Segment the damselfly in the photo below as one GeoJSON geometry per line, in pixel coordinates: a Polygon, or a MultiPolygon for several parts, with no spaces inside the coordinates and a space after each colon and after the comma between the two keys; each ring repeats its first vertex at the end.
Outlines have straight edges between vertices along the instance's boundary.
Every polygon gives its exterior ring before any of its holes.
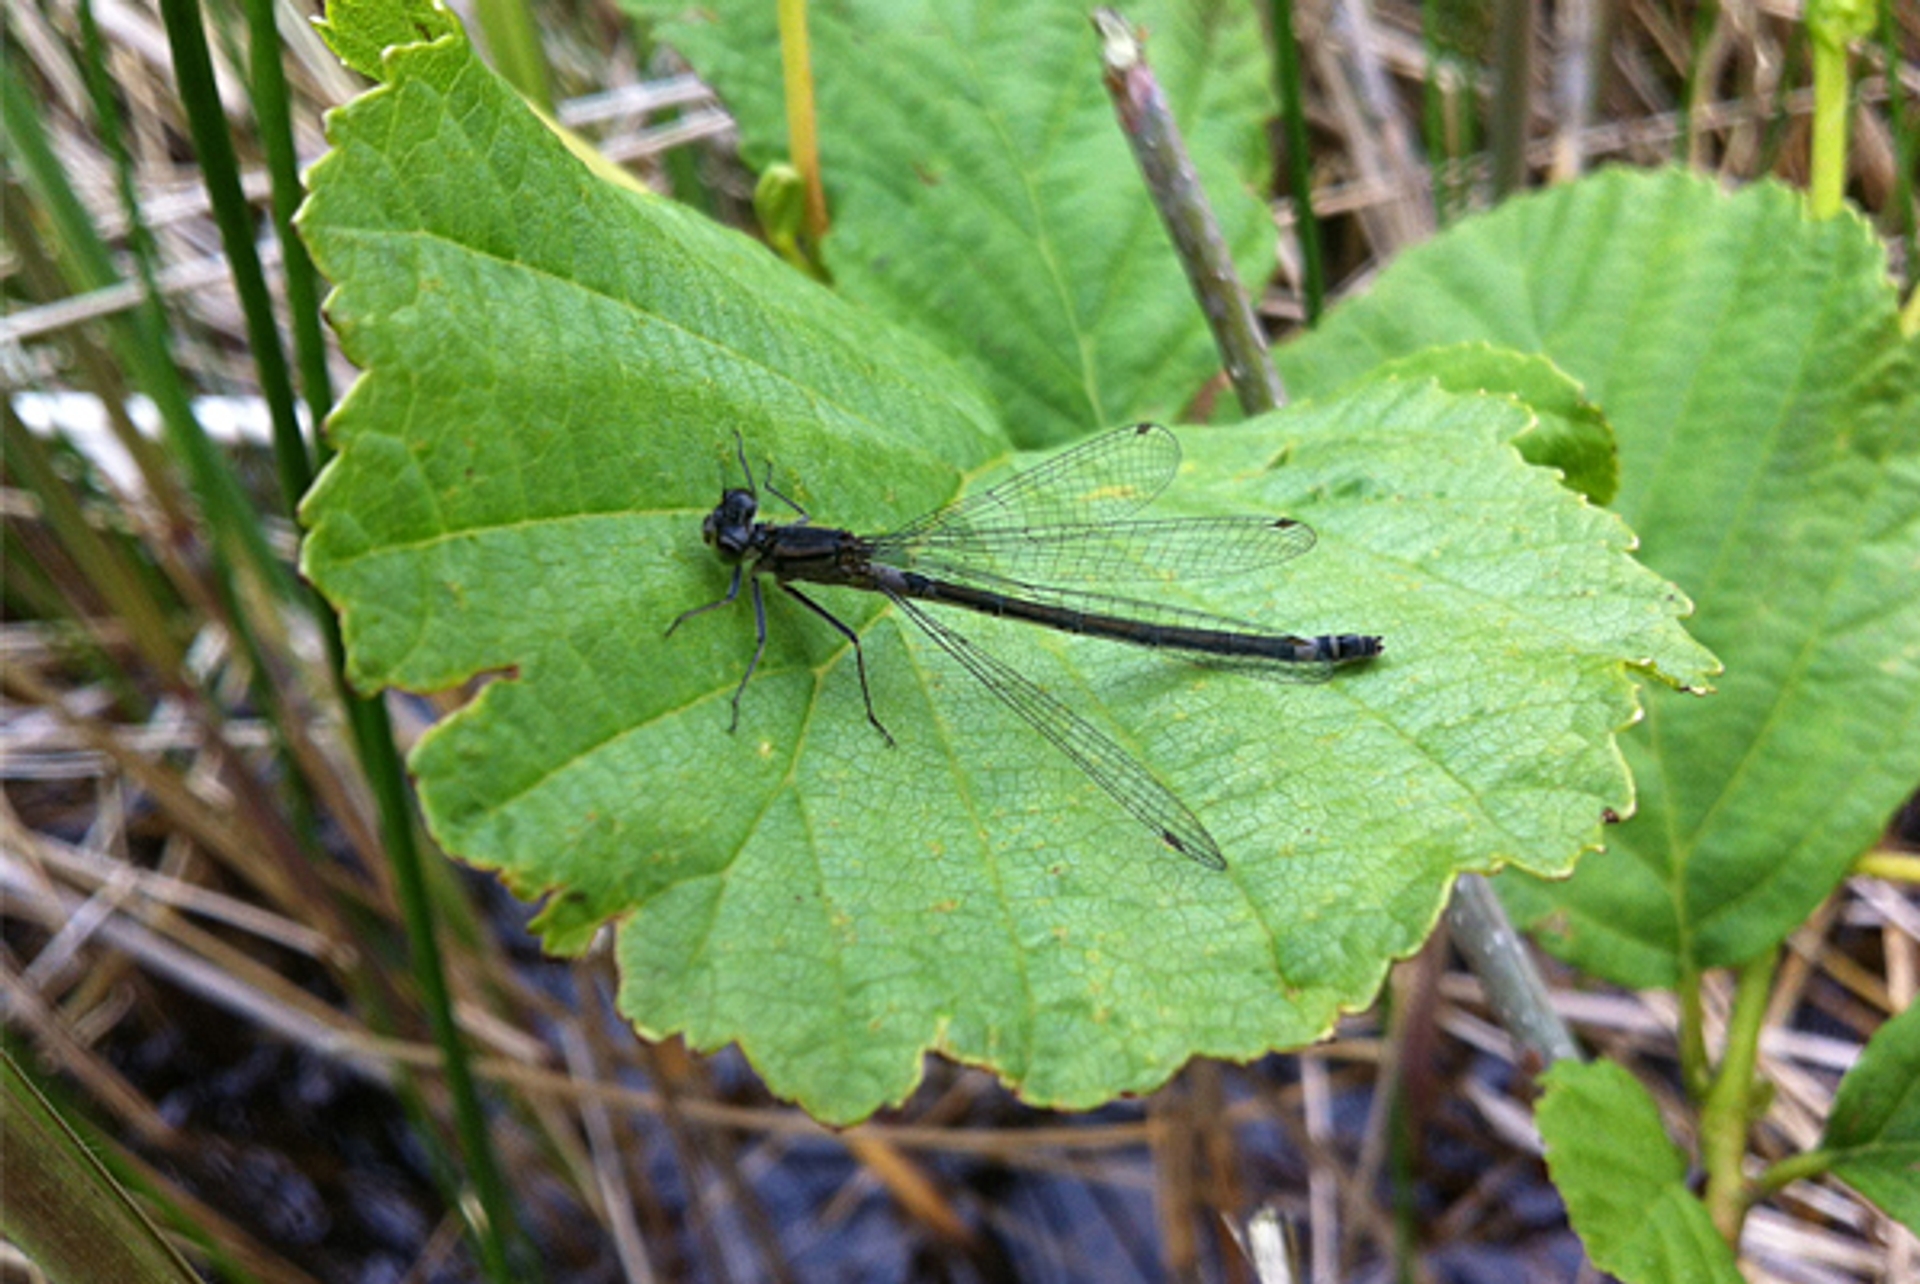
{"type": "Polygon", "coordinates": [[[1218,844],[1192,811],[1142,763],[1051,694],[970,640],[926,604],[945,605],[1165,652],[1199,663],[1291,682],[1322,682],[1342,666],[1370,659],[1383,651],[1380,637],[1345,633],[1302,638],[1202,612],[1064,585],[1149,580],[1174,583],[1259,570],[1294,559],[1312,547],[1316,536],[1306,524],[1284,518],[1235,517],[1141,520],[1133,516],[1169,484],[1182,458],[1177,441],[1165,427],[1142,423],[1090,439],[1021,474],[884,535],[866,537],[811,524],[805,509],[773,488],[769,473],[757,485],[741,442],[738,455],[747,486],[727,489],[702,524],[703,538],[734,570],[726,596],[676,617],[668,635],[691,617],[734,602],[748,582],[758,631],[755,652],[732,697],[732,729],[738,726],[741,699],[767,648],[766,612],[758,577],[764,574],[852,643],[868,720],[891,745],[893,738],[874,711],[860,636],[796,585],[796,581],[883,593],[900,612],[1167,845],[1212,869],[1226,868],[1218,844]],[[761,485],[801,515],[793,524],[757,521],[761,485]]]}

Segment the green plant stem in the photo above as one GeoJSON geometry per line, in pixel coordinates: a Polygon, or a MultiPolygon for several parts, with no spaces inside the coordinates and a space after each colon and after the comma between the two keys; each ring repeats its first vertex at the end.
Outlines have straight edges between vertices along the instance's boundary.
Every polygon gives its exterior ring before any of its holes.
{"type": "MultiPolygon", "coordinates": [[[[251,97],[271,180],[271,212],[282,259],[282,273],[288,317],[313,437],[313,449],[301,448],[299,457],[312,463],[320,447],[320,426],[331,407],[331,390],[315,273],[302,241],[294,232],[292,220],[302,198],[291,120],[291,108],[272,0],[244,0],[249,29],[251,97]]],[[[290,514],[303,492],[287,493],[289,471],[282,463],[279,476],[290,514]]]]}
{"type": "Polygon", "coordinates": [[[1772,172],[1779,167],[1782,154],[1790,139],[1796,136],[1798,119],[1790,108],[1790,96],[1807,76],[1803,65],[1808,59],[1811,41],[1803,24],[1787,31],[1780,57],[1781,71],[1776,77],[1758,147],[1751,172],[1772,172]]]}
{"type": "Polygon", "coordinates": [[[1138,34],[1126,19],[1111,9],[1098,9],[1092,18],[1102,41],[1103,78],[1137,162],[1213,335],[1242,410],[1251,417],[1285,403],[1285,391],[1267,349],[1265,338],[1156,77],[1147,65],[1138,34]]]}
{"type": "Polygon", "coordinates": [[[379,699],[360,699],[349,703],[349,712],[379,812],[383,837],[412,953],[412,970],[441,1056],[457,1131],[482,1214],[474,1229],[488,1276],[503,1283],[515,1279],[507,1242],[516,1231],[512,1202],[496,1161],[464,1043],[455,1019],[410,804],[386,706],[379,699]]]}
{"type": "Polygon", "coordinates": [[[1894,20],[1892,4],[1881,5],[1879,32],[1887,90],[1887,117],[1893,138],[1895,161],[1894,187],[1888,202],[1892,230],[1904,245],[1908,287],[1911,292],[1903,320],[1905,334],[1920,332],[1920,289],[1913,288],[1920,279],[1920,218],[1916,217],[1916,170],[1920,170],[1920,126],[1909,106],[1904,83],[1898,72],[1904,63],[1900,32],[1894,20]]]}
{"type": "Polygon", "coordinates": [[[1881,0],[1808,0],[1805,23],[1811,39],[1814,101],[1810,187],[1810,209],[1815,218],[1829,218],[1839,213],[1843,206],[1846,174],[1851,91],[1848,69],[1848,44],[1872,33],[1881,0]]]}
{"type": "MultiPolygon", "coordinates": [[[[162,0],[162,11],[179,94],[245,322],[255,366],[272,425],[275,459],[279,463],[283,490],[288,483],[288,455],[306,459],[295,412],[291,380],[275,322],[265,275],[254,244],[251,211],[241,189],[238,165],[219,96],[198,0],[162,0]]],[[[276,686],[266,656],[245,611],[244,597],[223,579],[213,582],[252,667],[252,684],[274,725],[296,823],[293,830],[303,845],[310,845],[315,831],[310,785],[290,749],[292,710],[276,686]]],[[[236,518],[257,529],[259,524],[250,507],[236,518]]],[[[301,597],[282,570],[288,598],[301,597]]]]}
{"type": "Polygon", "coordinates": [[[1495,0],[1496,79],[1488,131],[1492,155],[1492,179],[1496,200],[1524,188],[1527,179],[1526,144],[1530,111],[1534,25],[1532,0],[1495,0]]]}
{"type": "MultiPolygon", "coordinates": [[[[255,57],[252,66],[256,110],[269,159],[276,229],[282,248],[290,326],[295,339],[310,418],[315,427],[312,452],[289,447],[279,469],[290,518],[317,469],[331,454],[320,428],[332,406],[314,267],[291,221],[301,198],[284,75],[272,25],[274,11],[268,0],[246,0],[255,57]]],[[[416,826],[384,701],[355,693],[345,675],[345,648],[337,619],[316,592],[310,599],[326,645],[335,686],[346,711],[358,758],[377,801],[383,846],[391,862],[411,868],[414,876],[399,880],[410,921],[430,916],[430,905],[413,906],[424,883],[416,826]]],[[[465,1150],[481,1157],[471,1162],[491,1220],[507,1231],[509,1206],[473,1086],[463,1040],[442,1042],[465,1150]]],[[[436,995],[444,1020],[435,1023],[436,1033],[454,1028],[435,936],[415,934],[416,981],[432,1008],[436,995]]]]}
{"type": "Polygon", "coordinates": [[[519,94],[550,119],[555,113],[550,77],[539,35],[538,24],[525,0],[477,0],[476,13],[492,65],[519,94]]]}
{"type": "Polygon", "coordinates": [[[1432,7],[1423,5],[1421,15],[1425,63],[1422,88],[1422,129],[1428,165],[1431,196],[1437,226],[1446,227],[1454,217],[1457,193],[1454,178],[1458,171],[1458,159],[1451,145],[1451,132],[1447,126],[1448,105],[1442,70],[1443,52],[1439,42],[1432,7]]]}
{"type": "MultiPolygon", "coordinates": [[[[95,529],[86,518],[68,483],[58,476],[44,448],[21,423],[9,402],[0,403],[0,441],[4,441],[7,470],[38,501],[42,516],[85,579],[87,587],[101,598],[125,627],[131,643],[160,674],[174,674],[181,668],[183,649],[166,614],[132,564],[124,557],[122,547],[95,529]]],[[[76,605],[69,608],[79,623],[86,624],[86,615],[76,605]]]]}
{"type": "Polygon", "coordinates": [[[1271,0],[1270,25],[1273,43],[1276,90],[1286,141],[1286,160],[1294,214],[1294,226],[1301,254],[1304,311],[1307,327],[1315,326],[1325,306],[1325,272],[1321,230],[1312,195],[1312,163],[1298,41],[1295,33],[1293,0],[1271,0]]]}
{"type": "Polygon", "coordinates": [[[1478,115],[1480,69],[1488,60],[1479,48],[1485,39],[1472,29],[1468,13],[1445,6],[1421,5],[1420,12],[1423,58],[1421,130],[1427,168],[1433,224],[1444,228],[1467,214],[1473,202],[1479,142],[1478,115]]]}
{"type": "Polygon", "coordinates": [[[304,458],[305,450],[295,413],[291,377],[275,323],[266,278],[255,247],[251,210],[241,189],[238,165],[218,94],[198,0],[160,0],[181,102],[185,109],[198,160],[246,324],[251,352],[269,413],[283,492],[294,482],[289,473],[294,458],[304,458]]]}
{"type": "Polygon", "coordinates": [[[1818,1177],[1831,1169],[1835,1157],[1832,1151],[1817,1149],[1795,1155],[1771,1165],[1752,1183],[1754,1200],[1764,1199],[1784,1189],[1794,1181],[1818,1177]]]}
{"type": "Polygon", "coordinates": [[[95,124],[100,140],[113,161],[118,194],[128,230],[126,239],[139,277],[149,299],[157,300],[163,297],[158,281],[159,252],[140,205],[132,160],[125,145],[107,63],[107,48],[99,32],[91,0],[81,0],[78,11],[82,36],[82,66],[95,116],[95,124]]]}
{"type": "MultiPolygon", "coordinates": [[[[416,981],[441,1053],[462,1150],[483,1213],[474,1229],[485,1270],[496,1281],[513,1279],[507,1240],[515,1224],[507,1189],[495,1161],[485,1120],[452,1009],[403,777],[383,703],[348,698],[348,709],[358,747],[378,804],[382,830],[412,948],[416,981]]],[[[311,482],[314,466],[298,427],[291,382],[262,271],[252,241],[250,216],[214,83],[197,0],[162,0],[178,79],[214,211],[247,320],[255,361],[274,424],[274,450],[283,494],[291,510],[311,482]]],[[[323,607],[336,674],[343,672],[343,656],[335,624],[323,607]]],[[[294,194],[282,190],[275,199],[290,221],[294,194]]],[[[282,161],[282,179],[292,171],[290,131],[282,161]]],[[[285,97],[278,75],[268,74],[269,88],[285,97]]],[[[283,232],[290,239],[290,223],[282,222],[283,232]]]]}
{"type": "MultiPolygon", "coordinates": [[[[412,949],[413,970],[446,1070],[458,1134],[486,1221],[479,1236],[486,1267],[494,1279],[511,1278],[509,1240],[516,1231],[512,1202],[496,1160],[466,1050],[455,1023],[417,836],[418,831],[386,706],[382,698],[355,693],[346,677],[346,653],[337,618],[316,592],[311,602],[323,636],[335,685],[346,712],[359,762],[376,800],[383,847],[393,870],[412,949]]],[[[332,406],[314,267],[291,222],[301,197],[278,40],[270,42],[274,10],[269,0],[246,0],[253,31],[255,96],[272,176],[274,220],[281,245],[290,323],[299,357],[314,438],[311,455],[299,440],[276,442],[284,497],[290,517],[312,482],[314,470],[331,455],[320,428],[332,406]]]]}
{"type": "Polygon", "coordinates": [[[1848,140],[1848,117],[1850,113],[1850,88],[1845,45],[1831,45],[1816,35],[1812,49],[1814,101],[1810,187],[1810,209],[1815,218],[1828,218],[1840,212],[1843,202],[1848,140]]]}
{"type": "Polygon", "coordinates": [[[1729,1245],[1737,1247],[1744,1217],[1754,1198],[1743,1168],[1751,1125],[1759,1095],[1755,1078],[1760,1040],[1779,952],[1770,950],[1739,968],[1734,1005],[1728,1021],[1725,1049],[1702,1110],[1700,1125],[1701,1158],[1707,1174],[1705,1202],[1714,1225],[1729,1245]]]}
{"type": "Polygon", "coordinates": [[[1705,54],[1719,19],[1719,6],[1716,0],[1706,0],[1695,10],[1691,34],[1689,56],[1680,112],[1680,128],[1675,145],[1675,161],[1683,165],[1696,165],[1695,150],[1697,139],[1694,123],[1702,95],[1701,81],[1705,54]]]}
{"type": "Polygon", "coordinates": [[[1683,1084],[1691,1101],[1704,1101],[1711,1087],[1711,1068],[1706,1050],[1704,1023],[1704,1005],[1701,990],[1703,979],[1698,972],[1688,972],[1675,987],[1681,1010],[1678,1033],[1679,1051],[1683,1084]]]}
{"type": "MultiPolygon", "coordinates": [[[[1920,886],[1920,856],[1903,855],[1890,850],[1877,850],[1863,855],[1855,864],[1853,872],[1860,875],[1920,886]]],[[[1919,291],[1909,305],[1920,299],[1919,291]]]]}
{"type": "Polygon", "coordinates": [[[819,150],[814,85],[812,74],[806,0],[776,0],[789,142],[790,161],[801,177],[805,194],[805,229],[810,240],[809,257],[816,257],[829,228],[819,150]]]}
{"type": "Polygon", "coordinates": [[[1415,1128],[1411,1127],[1406,1074],[1395,1075],[1391,1085],[1392,1097],[1388,1115],[1387,1176],[1393,1233],[1394,1277],[1403,1284],[1413,1284],[1421,1278],[1417,1265],[1421,1258],[1421,1248],[1418,1168],[1422,1157],[1414,1139],[1415,1128]]]}

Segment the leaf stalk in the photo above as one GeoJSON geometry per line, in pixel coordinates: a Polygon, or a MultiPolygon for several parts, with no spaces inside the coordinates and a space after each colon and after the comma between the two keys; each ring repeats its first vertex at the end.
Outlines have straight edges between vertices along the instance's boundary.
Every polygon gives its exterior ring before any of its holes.
{"type": "Polygon", "coordinates": [[[1814,102],[1810,187],[1810,208],[1815,218],[1829,218],[1839,213],[1843,204],[1848,145],[1848,120],[1851,110],[1851,88],[1848,67],[1848,43],[1872,32],[1880,0],[1812,0],[1807,9],[1806,24],[1811,37],[1814,102]]]}
{"type": "Polygon", "coordinates": [[[777,10],[791,163],[801,176],[805,195],[805,229],[815,255],[829,229],[819,151],[817,119],[807,20],[807,0],[778,0],[777,10]]]}
{"type": "Polygon", "coordinates": [[[1756,1197],[1756,1189],[1746,1181],[1743,1167],[1751,1124],[1762,1095],[1755,1092],[1759,1043],[1778,959],[1778,950],[1769,950],[1740,967],[1720,1065],[1706,1099],[1701,1116],[1701,1156],[1708,1175],[1705,1200],[1713,1224],[1729,1245],[1737,1248],[1744,1217],[1756,1197]]]}

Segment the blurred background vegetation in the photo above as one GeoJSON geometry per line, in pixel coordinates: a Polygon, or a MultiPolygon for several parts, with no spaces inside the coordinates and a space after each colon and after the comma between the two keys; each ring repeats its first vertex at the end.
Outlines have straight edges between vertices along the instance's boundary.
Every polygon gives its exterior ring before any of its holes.
{"type": "MultiPolygon", "coordinates": [[[[0,363],[4,431],[0,944],[10,1121],[30,1120],[30,1081],[203,1271],[234,1279],[1002,1277],[1126,1278],[1245,1268],[1222,1215],[1265,1204],[1320,1235],[1315,1262],[1460,1279],[1573,1278],[1581,1257],[1538,1162],[1523,1079],[1473,983],[1438,948],[1405,966],[1385,1003],[1312,1052],[1237,1068],[1197,1064],[1155,1097],[1068,1120],[1022,1106],[985,1075],[936,1061],[915,1100],[872,1125],[833,1135],[768,1096],[739,1057],[638,1040],[614,1010],[610,958],[544,959],[521,927],[527,910],[491,881],[438,858],[411,814],[401,756],[462,693],[368,700],[345,689],[335,622],[296,576],[293,506],[327,456],[314,427],[352,379],[320,324],[318,283],[290,229],[302,169],[323,152],[322,113],[364,89],[313,33],[308,0],[14,0],[5,14],[0,363]]],[[[1820,50],[1796,2],[1281,2],[1299,39],[1296,108],[1273,127],[1281,260],[1259,301],[1275,342],[1438,228],[1515,190],[1568,179],[1600,163],[1683,164],[1737,184],[1769,176],[1853,203],[1884,237],[1900,281],[1913,275],[1920,6],[1883,4],[1851,46],[1844,148],[1815,147],[1820,50]]],[[[615,3],[486,0],[464,15],[496,67],[529,98],[640,183],[751,229],[755,178],[738,161],[726,106],[615,3]]],[[[1813,921],[1776,1021],[1810,1005],[1823,1033],[1783,1043],[1816,1099],[1867,1034],[1914,991],[1920,912],[1886,889],[1844,892],[1813,921]]],[[[1768,1268],[1794,1278],[1897,1278],[1920,1258],[1869,1206],[1828,1188],[1755,1215],[1768,1268]]],[[[1623,1061],[1670,1057],[1674,1014],[1654,998],[1596,991],[1554,974],[1586,1041],[1623,1061]]],[[[13,1229],[61,1146],[10,1131],[6,1194],[13,1229]]],[[[158,1250],[99,1262],[97,1279],[182,1269],[158,1250]]],[[[141,1253],[141,1230],[80,1248],[141,1253]]],[[[137,1226],[103,1193],[95,1225],[137,1226]]]]}

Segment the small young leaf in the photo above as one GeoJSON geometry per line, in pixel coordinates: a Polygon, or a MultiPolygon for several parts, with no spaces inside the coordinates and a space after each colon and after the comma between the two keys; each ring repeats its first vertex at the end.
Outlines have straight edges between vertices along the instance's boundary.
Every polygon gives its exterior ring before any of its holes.
{"type": "Polygon", "coordinates": [[[1545,1142],[1550,1175],[1567,1206],[1569,1218],[1595,1266],[1630,1284],[1739,1284],[1742,1278],[1731,1250],[1715,1230],[1705,1207],[1687,1188],[1687,1160],[1665,1132],[1656,1104],[1627,1070],[1612,1062],[1577,1063],[1563,1060],[1541,1077],[1546,1090],[1536,1110],[1536,1121],[1545,1142]]]}
{"type": "Polygon", "coordinates": [[[991,1067],[1035,1101],[1084,1106],[1157,1085],[1193,1054],[1245,1057],[1310,1040],[1372,995],[1390,959],[1419,947],[1459,871],[1511,864],[1562,875],[1633,796],[1613,738],[1638,708],[1626,661],[1694,684],[1712,661],[1676,624],[1686,600],[1627,556],[1631,533],[1514,452],[1530,416],[1512,401],[1387,380],[1233,429],[1181,433],[1187,464],[1149,515],[1287,514],[1319,532],[1312,555],[1232,581],[1145,586],[1142,594],[1299,633],[1380,632],[1387,655],[1321,686],[1285,686],[986,618],[951,621],[1114,737],[1198,812],[1228,855],[1223,874],[1170,852],[882,601],[841,588],[818,593],[862,638],[876,708],[900,742],[890,750],[867,723],[847,640],[775,589],[768,604],[769,648],[731,736],[728,704],[755,642],[750,605],[667,623],[726,591],[728,571],[700,541],[701,517],[740,475],[736,430],[755,475],[830,526],[885,531],[985,482],[1012,454],[972,382],[932,351],[782,266],[763,246],[597,180],[456,41],[388,50],[389,83],[336,113],[301,226],[336,288],[330,312],[363,376],[329,425],[342,450],[306,502],[305,571],[342,612],[356,682],[430,689],[505,674],[421,741],[412,758],[429,824],[445,848],[551,900],[542,923],[553,946],[577,948],[597,921],[619,917],[623,1009],[649,1034],[683,1032],[699,1048],[737,1040],[775,1089],[840,1122],[910,1093],[928,1048],[991,1067]]]}
{"type": "MultiPolygon", "coordinates": [[[[808,6],[822,160],[834,228],[822,247],[827,267],[846,296],[933,340],[989,388],[1016,443],[1029,447],[1072,440],[1091,425],[1176,416],[1220,368],[1209,333],[1137,172],[1105,91],[1087,5],[990,1],[837,0],[808,6]]],[[[1257,188],[1264,178],[1264,121],[1273,113],[1263,43],[1252,7],[1215,0],[1145,0],[1127,13],[1150,31],[1149,57],[1184,130],[1193,160],[1246,282],[1255,291],[1272,270],[1276,232],[1257,188]]],[[[720,92],[741,125],[743,153],[757,167],[782,158],[787,147],[774,6],[759,0],[632,5],[672,19],[658,29],[720,92]]]]}
{"type": "Polygon", "coordinates": [[[1920,1235],[1920,1006],[1910,1005],[1887,1021],[1867,1043],[1859,1060],[1842,1080],[1821,1146],[1836,1155],[1831,1170],[1915,1233],[1920,1235]]]}
{"type": "Polygon", "coordinates": [[[806,190],[804,180],[792,166],[781,163],[771,165],[762,171],[754,191],[753,206],[763,234],[776,251],[793,266],[807,271],[807,263],[801,241],[805,225],[806,190]]]}
{"type": "Polygon", "coordinates": [[[1619,435],[1621,482],[1615,506],[1640,536],[1639,558],[1697,600],[1693,631],[1727,663],[1712,700],[1652,691],[1644,724],[1621,741],[1640,787],[1639,810],[1570,881],[1500,880],[1503,894],[1558,952],[1625,985],[1668,986],[1684,974],[1738,963],[1775,946],[1828,894],[1920,777],[1920,364],[1920,344],[1901,339],[1883,248],[1860,219],[1809,220],[1798,195],[1768,183],[1729,196],[1696,175],[1617,170],[1507,204],[1396,260],[1367,296],[1334,311],[1315,334],[1278,354],[1293,388],[1334,388],[1393,358],[1474,338],[1547,357],[1579,381],[1619,435]]]}

